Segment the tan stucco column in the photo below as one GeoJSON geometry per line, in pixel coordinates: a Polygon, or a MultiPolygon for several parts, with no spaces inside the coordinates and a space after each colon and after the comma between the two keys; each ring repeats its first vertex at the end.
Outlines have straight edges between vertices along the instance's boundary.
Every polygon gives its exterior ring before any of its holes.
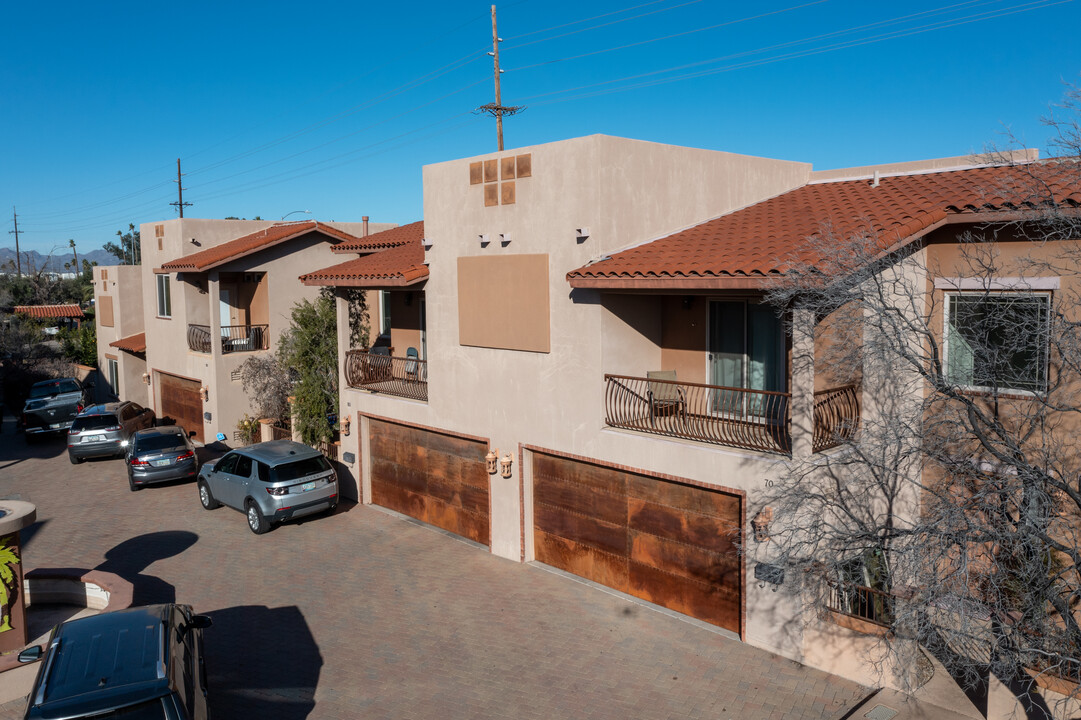
{"type": "Polygon", "coordinates": [[[814,422],[813,418],[815,370],[814,365],[814,312],[808,309],[796,308],[792,314],[792,353],[790,390],[791,394],[790,407],[792,458],[797,462],[809,458],[813,451],[813,440],[814,422]]]}
{"type": "Polygon", "coordinates": [[[36,506],[28,502],[4,499],[0,504],[0,571],[0,614],[0,652],[9,652],[24,647],[29,641],[28,630],[25,615],[25,599],[23,591],[23,572],[19,531],[36,521],[36,506]]]}

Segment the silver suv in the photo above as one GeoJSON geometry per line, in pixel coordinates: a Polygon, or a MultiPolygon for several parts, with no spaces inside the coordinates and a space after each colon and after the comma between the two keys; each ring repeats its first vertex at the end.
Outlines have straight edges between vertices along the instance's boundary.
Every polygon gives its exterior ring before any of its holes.
{"type": "Polygon", "coordinates": [[[153,426],[155,422],[155,414],[153,410],[128,401],[92,405],[81,412],[74,420],[69,428],[67,445],[70,463],[77,464],[90,457],[124,457],[130,438],[137,430],[153,426]]]}
{"type": "Polygon", "coordinates": [[[338,484],[335,470],[320,452],[308,446],[292,441],[278,440],[258,444],[231,451],[216,461],[207,462],[199,472],[198,489],[201,504],[209,511],[223,504],[245,513],[252,533],[263,534],[273,525],[282,521],[336,508],[338,500],[338,484]]]}

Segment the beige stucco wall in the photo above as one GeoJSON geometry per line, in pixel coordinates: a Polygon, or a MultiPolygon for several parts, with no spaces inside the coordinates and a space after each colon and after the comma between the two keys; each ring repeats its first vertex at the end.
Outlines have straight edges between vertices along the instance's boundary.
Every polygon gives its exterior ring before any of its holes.
{"type": "MultiPolygon", "coordinates": [[[[515,459],[513,478],[491,476],[492,552],[507,558],[531,557],[528,473],[529,452],[524,453],[526,468],[519,468],[519,447],[528,444],[750,493],[781,470],[783,458],[610,429],[604,426],[604,373],[639,374],[661,367],[662,308],[655,297],[604,296],[592,291],[570,290],[565,273],[611,252],[654,239],[801,185],[810,174],[808,165],[601,136],[593,136],[424,167],[425,232],[431,276],[426,285],[429,398],[427,403],[345,389],[342,394],[342,412],[371,414],[487,438],[493,447],[515,459]],[[459,345],[457,289],[457,257],[548,254],[551,352],[510,351],[459,345]],[[516,204],[485,208],[482,186],[469,184],[469,162],[526,153],[532,156],[532,177],[516,180],[516,204]],[[521,497],[527,502],[523,529],[521,497]]],[[[792,615],[784,595],[747,582],[747,640],[793,656],[799,653],[774,627],[776,614],[792,615]]],[[[351,433],[342,448],[359,456],[352,468],[358,488],[364,485],[364,427],[351,433]]]]}
{"type": "Polygon", "coordinates": [[[99,316],[95,318],[99,366],[101,382],[107,382],[105,359],[107,355],[117,358],[120,386],[116,391],[121,399],[130,400],[144,406],[149,404],[149,392],[141,377],[145,370],[145,359],[109,346],[111,342],[142,332],[144,328],[142,281],[141,266],[124,266],[98,266],[93,269],[93,284],[95,295],[95,306],[100,307],[102,297],[111,297],[113,305],[113,323],[111,327],[101,325],[99,316]]]}

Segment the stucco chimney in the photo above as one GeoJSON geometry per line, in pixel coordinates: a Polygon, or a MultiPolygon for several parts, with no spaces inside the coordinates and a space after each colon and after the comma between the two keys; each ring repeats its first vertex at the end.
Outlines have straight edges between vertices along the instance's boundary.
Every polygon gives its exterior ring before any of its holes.
{"type": "Polygon", "coordinates": [[[369,220],[369,216],[362,216],[362,236],[368,236],[369,232],[369,228],[368,226],[369,220]]]}
{"type": "Polygon", "coordinates": [[[871,183],[871,187],[878,187],[880,184],[880,172],[876,169],[873,174],[873,178],[871,183]]]}

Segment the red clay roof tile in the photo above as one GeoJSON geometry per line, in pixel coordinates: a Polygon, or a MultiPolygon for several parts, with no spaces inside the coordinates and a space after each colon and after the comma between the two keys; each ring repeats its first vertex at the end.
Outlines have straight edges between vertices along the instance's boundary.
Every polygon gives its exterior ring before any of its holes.
{"type": "Polygon", "coordinates": [[[146,337],[145,332],[126,337],[109,343],[109,346],[133,353],[143,353],[146,349],[146,337]]]}
{"type": "Polygon", "coordinates": [[[930,229],[951,215],[1018,209],[1044,204],[1051,192],[1058,203],[1076,207],[1081,204],[1080,164],[1071,161],[1019,165],[880,177],[877,188],[870,179],[835,181],[810,184],[654,241],[612,255],[568,273],[567,278],[573,287],[642,287],[682,282],[688,287],[750,287],[767,277],[782,274],[795,262],[814,263],[813,246],[807,239],[829,232],[838,237],[871,232],[885,250],[930,229]]]}
{"type": "Polygon", "coordinates": [[[85,316],[82,310],[78,305],[72,304],[65,304],[61,305],[21,306],[15,306],[14,310],[15,314],[24,315],[35,318],[84,318],[85,316]]]}
{"type": "Polygon", "coordinates": [[[398,246],[379,251],[301,276],[301,281],[306,285],[317,285],[372,288],[408,286],[423,282],[428,276],[428,268],[424,263],[424,250],[419,234],[414,239],[398,246]]]}
{"type": "Polygon", "coordinates": [[[251,234],[170,261],[155,269],[156,273],[191,271],[203,271],[263,249],[301,236],[311,232],[318,232],[332,239],[347,242],[354,242],[358,240],[355,236],[318,221],[305,221],[301,222],[277,224],[251,234]]]}
{"type": "Polygon", "coordinates": [[[420,241],[423,239],[424,225],[423,220],[380,232],[361,238],[339,244],[333,247],[332,251],[336,253],[367,253],[420,241]]]}

